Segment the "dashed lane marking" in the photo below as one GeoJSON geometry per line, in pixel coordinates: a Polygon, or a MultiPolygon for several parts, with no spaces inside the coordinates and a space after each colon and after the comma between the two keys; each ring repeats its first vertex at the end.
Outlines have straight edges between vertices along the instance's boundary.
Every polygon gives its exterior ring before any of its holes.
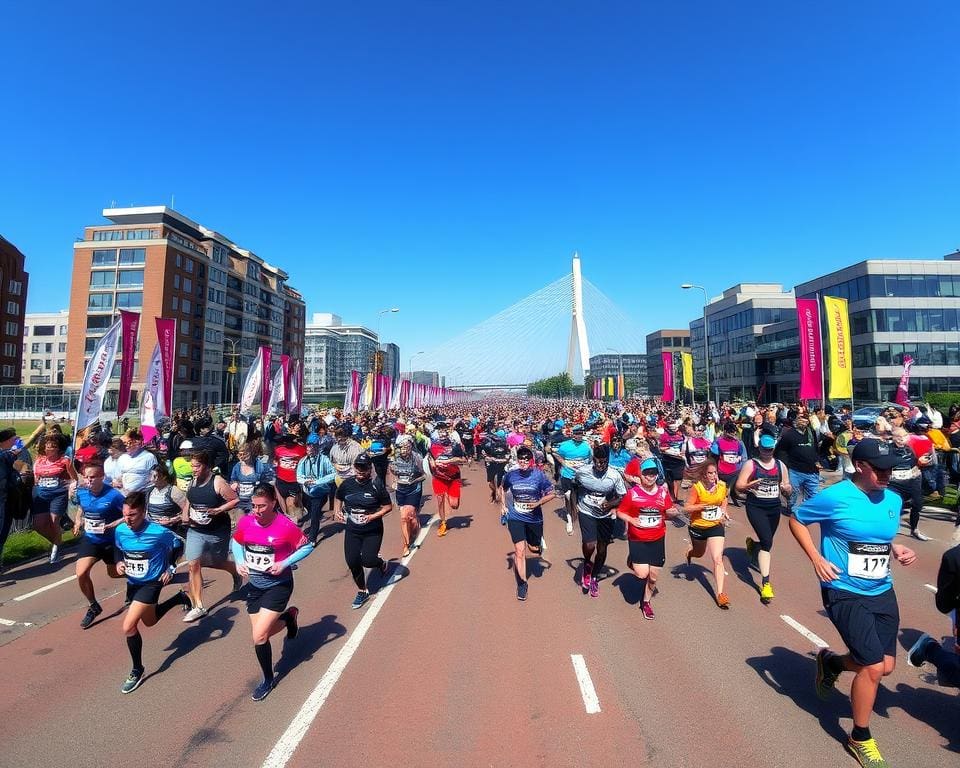
{"type": "Polygon", "coordinates": [[[929,584],[924,584],[924,588],[935,594],[938,592],[938,588],[936,586],[929,584]]]}
{"type": "Polygon", "coordinates": [[[829,644],[817,635],[789,616],[787,615],[781,615],[781,619],[787,624],[813,643],[816,646],[820,648],[828,648],[829,644]]]}
{"type": "Polygon", "coordinates": [[[587,714],[593,714],[601,712],[600,703],[584,659],[582,655],[578,654],[571,654],[571,658],[585,708],[587,714]]]}
{"type": "Polygon", "coordinates": [[[13,602],[20,602],[52,589],[76,579],[76,574],[70,576],[19,596],[13,598],[13,602]]]}

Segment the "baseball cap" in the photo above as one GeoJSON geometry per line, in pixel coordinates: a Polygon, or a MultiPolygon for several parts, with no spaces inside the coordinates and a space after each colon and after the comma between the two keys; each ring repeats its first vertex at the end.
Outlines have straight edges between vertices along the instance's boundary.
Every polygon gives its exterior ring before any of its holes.
{"type": "Polygon", "coordinates": [[[891,451],[891,447],[888,443],[875,439],[867,439],[857,443],[851,454],[851,460],[856,461],[864,461],[879,469],[892,469],[899,461],[898,455],[891,451]]]}
{"type": "Polygon", "coordinates": [[[179,451],[189,450],[193,450],[193,444],[191,440],[185,440],[180,443],[179,447],[179,451]]]}
{"type": "Polygon", "coordinates": [[[584,429],[583,425],[578,424],[578,425],[573,426],[571,431],[575,434],[582,434],[584,430],[584,429]]]}
{"type": "Polygon", "coordinates": [[[776,446],[776,441],[773,435],[765,434],[760,437],[759,442],[759,447],[766,449],[772,449],[776,446]]]}
{"type": "Polygon", "coordinates": [[[641,462],[640,469],[641,473],[651,469],[659,472],[659,468],[655,459],[653,458],[647,458],[641,462]]]}
{"type": "Polygon", "coordinates": [[[311,433],[307,438],[306,443],[308,445],[314,445],[319,443],[319,435],[315,433],[311,433]]]}
{"type": "Polygon", "coordinates": [[[4,442],[16,436],[16,429],[4,429],[0,431],[0,442],[4,442]]]}
{"type": "Polygon", "coordinates": [[[366,453],[360,453],[354,461],[354,467],[368,467],[372,465],[371,457],[366,453]]]}

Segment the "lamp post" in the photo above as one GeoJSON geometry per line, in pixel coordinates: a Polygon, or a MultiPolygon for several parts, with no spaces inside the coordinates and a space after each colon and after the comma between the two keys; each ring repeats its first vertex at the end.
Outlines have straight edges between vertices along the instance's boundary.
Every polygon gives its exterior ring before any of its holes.
{"type": "Polygon", "coordinates": [[[411,356],[409,364],[409,379],[412,384],[413,360],[420,355],[425,354],[425,351],[419,351],[411,356]]]}
{"type": "Polygon", "coordinates": [[[377,329],[376,333],[377,343],[377,349],[375,355],[374,373],[379,375],[382,371],[382,361],[381,340],[380,336],[381,330],[381,321],[384,314],[400,312],[399,308],[396,307],[379,310],[377,318],[377,329]]]}
{"type": "MultiPolygon", "coordinates": [[[[625,388],[625,381],[623,378],[623,366],[622,353],[618,350],[611,347],[607,347],[606,350],[611,351],[618,355],[619,371],[618,383],[623,380],[624,384],[624,390],[625,388]]],[[[621,395],[625,396],[625,391],[621,395]]]]}
{"type": "Polygon", "coordinates": [[[236,375],[238,370],[236,362],[238,355],[236,351],[237,340],[225,337],[223,341],[231,343],[232,350],[229,354],[224,350],[223,355],[232,359],[226,373],[230,374],[230,388],[231,406],[236,405],[235,393],[236,375]]]}
{"type": "Polygon", "coordinates": [[[702,286],[690,284],[682,284],[681,288],[686,290],[693,289],[698,289],[702,291],[704,299],[703,308],[704,332],[704,349],[705,367],[706,389],[706,398],[708,403],[710,400],[710,380],[708,342],[707,309],[708,299],[706,289],[702,286]]]}

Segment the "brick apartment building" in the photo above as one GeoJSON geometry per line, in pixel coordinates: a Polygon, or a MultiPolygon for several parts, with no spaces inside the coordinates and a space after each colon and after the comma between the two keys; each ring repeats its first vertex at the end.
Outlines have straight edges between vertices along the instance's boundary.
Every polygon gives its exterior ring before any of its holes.
{"type": "Polygon", "coordinates": [[[0,236],[0,306],[3,310],[3,322],[0,326],[0,385],[19,385],[21,381],[23,331],[29,275],[25,271],[25,255],[4,237],[0,236]]]}

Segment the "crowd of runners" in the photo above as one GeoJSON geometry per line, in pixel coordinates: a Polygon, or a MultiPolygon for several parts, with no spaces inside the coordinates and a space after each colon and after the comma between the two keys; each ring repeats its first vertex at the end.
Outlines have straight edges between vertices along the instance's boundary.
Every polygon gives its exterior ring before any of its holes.
{"type": "MultiPolygon", "coordinates": [[[[894,669],[899,618],[890,565],[910,566],[918,553],[894,540],[904,514],[915,541],[930,541],[919,527],[924,500],[941,501],[960,473],[960,406],[945,415],[930,409],[887,409],[869,426],[856,424],[849,412],[751,403],[689,407],[642,399],[614,404],[510,398],[407,411],[345,414],[335,408],[287,418],[250,419],[201,411],[179,413],[148,446],[136,427],[113,436],[109,423],[80,435],[75,444],[57,424],[42,424],[23,441],[11,430],[0,430],[0,488],[4,511],[0,547],[14,518],[29,515],[34,528],[51,542],[50,562],[59,562],[64,529],[80,536],[76,565],[78,587],[90,605],[80,625],[87,630],[102,612],[90,574],[98,562],[128,585],[122,628],[133,666],[120,691],[131,694],[144,679],[141,626],[150,627],[178,606],[186,623],[205,619],[202,567],[230,573],[235,598],[247,601],[254,652],[262,677],[251,698],[262,701],[275,686],[271,636],[297,637],[299,610],[291,604],[296,565],[320,544],[320,524],[328,510],[343,527],[344,562],[358,588],[351,607],[359,610],[390,577],[390,553],[382,552],[385,517],[396,509],[404,560],[422,539],[424,499],[432,496],[439,538],[446,536],[450,515],[460,507],[463,469],[485,474],[490,508],[511,539],[517,600],[529,599],[528,560],[544,556],[548,537],[578,535],[583,554],[577,580],[584,594],[598,599],[612,545],[624,539],[627,566],[642,585],[640,616],[653,621],[658,576],[665,563],[668,522],[687,529],[686,563],[705,557],[717,608],[729,610],[734,601],[725,582],[724,551],[732,507],[742,507],[754,533],[743,544],[761,578],[755,600],[773,602],[773,550],[782,519],[817,573],[825,611],[848,647],[844,654],[821,650],[816,663],[816,692],[826,698],[843,672],[855,675],[851,693],[854,727],[846,747],[865,766],[885,766],[868,724],[880,680],[894,669]],[[188,570],[186,589],[160,599],[182,560],[188,570]]],[[[942,685],[960,686],[960,657],[925,634],[909,652],[910,664],[934,663],[942,685]]],[[[952,616],[954,635],[960,590],[960,547],[942,553],[936,606],[952,616]]],[[[953,538],[960,542],[960,511],[953,538]]]]}

